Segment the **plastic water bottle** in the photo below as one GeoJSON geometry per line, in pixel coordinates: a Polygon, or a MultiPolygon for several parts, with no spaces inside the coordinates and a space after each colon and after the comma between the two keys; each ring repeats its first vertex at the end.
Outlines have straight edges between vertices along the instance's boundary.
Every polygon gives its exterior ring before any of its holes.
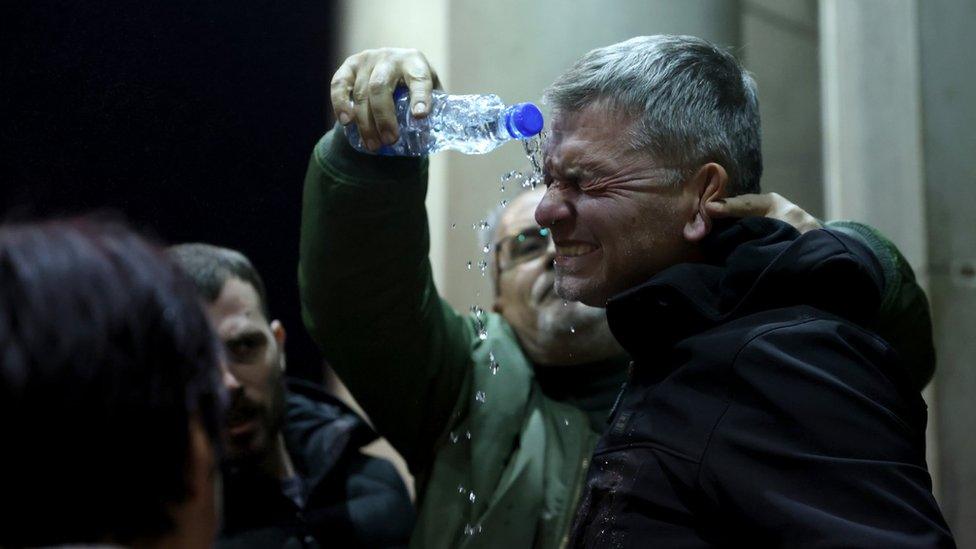
{"type": "Polygon", "coordinates": [[[353,147],[362,152],[393,156],[422,156],[446,149],[456,150],[466,154],[485,154],[511,139],[526,139],[539,133],[543,127],[543,118],[539,109],[532,103],[521,103],[506,107],[497,95],[450,95],[434,90],[430,112],[426,118],[415,118],[409,111],[409,93],[406,87],[401,86],[394,91],[394,100],[399,128],[399,138],[395,143],[383,146],[376,151],[369,151],[365,146],[355,124],[345,126],[346,137],[353,147]]]}

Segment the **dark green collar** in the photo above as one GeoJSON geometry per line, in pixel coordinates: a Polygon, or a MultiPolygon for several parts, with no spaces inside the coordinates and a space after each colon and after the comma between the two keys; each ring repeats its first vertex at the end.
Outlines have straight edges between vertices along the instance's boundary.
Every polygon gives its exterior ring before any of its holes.
{"type": "Polygon", "coordinates": [[[575,406],[587,414],[592,428],[599,433],[605,429],[607,417],[620,390],[627,377],[627,373],[630,360],[626,355],[616,358],[598,362],[571,366],[534,366],[535,376],[544,394],[554,400],[575,406]]]}

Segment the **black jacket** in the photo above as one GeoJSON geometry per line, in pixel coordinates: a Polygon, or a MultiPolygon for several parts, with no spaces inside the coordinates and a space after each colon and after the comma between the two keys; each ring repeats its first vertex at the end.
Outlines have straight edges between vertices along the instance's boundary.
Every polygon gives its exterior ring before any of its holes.
{"type": "Polygon", "coordinates": [[[246,471],[228,471],[224,479],[224,526],[217,543],[219,549],[296,547],[383,548],[407,547],[416,515],[404,484],[393,466],[388,461],[363,455],[359,448],[377,439],[376,433],[351,409],[313,384],[291,379],[288,383],[287,406],[284,432],[288,452],[304,485],[305,503],[301,506],[285,495],[280,480],[246,471]]]}
{"type": "Polygon", "coordinates": [[[821,229],[799,236],[793,228],[772,220],[755,218],[722,225],[703,243],[707,263],[675,265],[610,301],[607,310],[611,330],[634,359],[633,370],[595,453],[573,529],[571,547],[953,547],[952,537],[932,494],[925,458],[926,407],[905,366],[892,348],[872,331],[884,282],[874,256],[855,239],[821,229]]]}

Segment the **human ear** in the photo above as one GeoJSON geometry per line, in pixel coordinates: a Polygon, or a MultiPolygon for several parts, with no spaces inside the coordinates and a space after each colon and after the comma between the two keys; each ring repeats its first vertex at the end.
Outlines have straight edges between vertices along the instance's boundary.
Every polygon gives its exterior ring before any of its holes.
{"type": "Polygon", "coordinates": [[[683,234],[686,240],[695,243],[700,241],[711,232],[712,225],[712,219],[706,208],[707,203],[722,200],[725,196],[725,188],[729,177],[723,166],[713,162],[704,165],[685,183],[688,192],[692,193],[695,207],[692,216],[687,221],[683,228],[683,234]]]}
{"type": "Polygon", "coordinates": [[[273,320],[270,325],[271,330],[278,347],[280,359],[280,367],[283,372],[286,368],[285,353],[284,348],[286,340],[286,332],[282,323],[278,320],[273,320]]]}
{"type": "Polygon", "coordinates": [[[286,332],[284,328],[282,323],[278,320],[273,320],[270,325],[271,330],[274,337],[279,347],[283,347],[285,345],[286,337],[286,332]]]}

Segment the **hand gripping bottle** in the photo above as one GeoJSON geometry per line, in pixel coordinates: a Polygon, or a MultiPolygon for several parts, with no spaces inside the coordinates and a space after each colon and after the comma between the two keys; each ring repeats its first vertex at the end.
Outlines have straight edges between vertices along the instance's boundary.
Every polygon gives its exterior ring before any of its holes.
{"type": "MultiPolygon", "coordinates": [[[[543,115],[533,103],[521,103],[506,107],[497,95],[450,95],[434,90],[430,113],[424,118],[415,118],[409,111],[409,93],[406,87],[400,86],[394,91],[394,101],[399,127],[399,138],[394,144],[381,146],[374,154],[393,156],[421,156],[447,149],[459,151],[466,154],[485,154],[511,139],[526,139],[539,133],[543,127],[543,115]]],[[[365,146],[355,124],[350,124],[345,127],[346,138],[354,148],[362,152],[371,152],[365,146]]]]}

